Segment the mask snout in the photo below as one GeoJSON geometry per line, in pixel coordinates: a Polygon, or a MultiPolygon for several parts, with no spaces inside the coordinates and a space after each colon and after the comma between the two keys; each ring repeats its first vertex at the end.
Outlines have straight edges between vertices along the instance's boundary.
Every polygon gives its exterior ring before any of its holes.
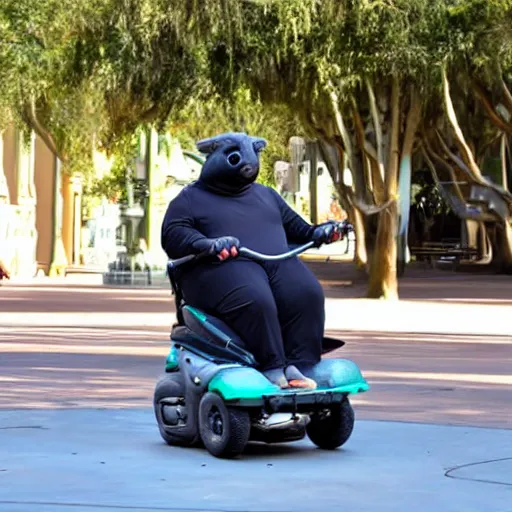
{"type": "Polygon", "coordinates": [[[258,172],[258,167],[253,165],[248,164],[243,166],[240,170],[240,174],[246,179],[251,179],[255,177],[258,172]]]}

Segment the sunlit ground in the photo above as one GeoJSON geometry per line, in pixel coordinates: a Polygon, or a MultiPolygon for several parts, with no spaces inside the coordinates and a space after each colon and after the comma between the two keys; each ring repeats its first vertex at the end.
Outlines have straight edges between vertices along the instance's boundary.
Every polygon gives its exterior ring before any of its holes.
{"type": "MultiPolygon", "coordinates": [[[[474,283],[468,283],[468,277],[449,274],[443,279],[435,277],[431,280],[412,277],[402,285],[407,300],[399,302],[369,301],[353,298],[359,284],[348,286],[350,279],[330,279],[329,274],[321,279],[326,283],[327,305],[327,326],[329,333],[343,338],[348,343],[334,356],[350,358],[358,363],[372,387],[369,393],[353,397],[358,418],[512,428],[510,399],[512,388],[512,327],[510,323],[512,282],[508,277],[477,276],[474,283]],[[485,305],[478,302],[478,292],[485,296],[485,305]],[[427,297],[422,300],[418,295],[423,286],[427,297]]],[[[0,287],[0,408],[151,407],[153,387],[163,369],[168,347],[168,333],[174,318],[172,299],[168,290],[135,290],[113,289],[61,281],[57,287],[47,282],[28,286],[10,284],[0,287]]]]}

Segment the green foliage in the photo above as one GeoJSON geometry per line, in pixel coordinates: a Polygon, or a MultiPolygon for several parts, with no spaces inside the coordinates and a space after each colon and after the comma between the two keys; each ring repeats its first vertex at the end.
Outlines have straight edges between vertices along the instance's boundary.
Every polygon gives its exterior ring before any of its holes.
{"type": "Polygon", "coordinates": [[[108,0],[101,3],[102,7],[82,33],[78,44],[79,54],[74,62],[74,76],[77,82],[93,79],[97,80],[101,88],[108,120],[108,124],[101,136],[102,143],[108,148],[118,139],[133,132],[138,126],[154,122],[160,128],[175,108],[182,106],[193,93],[201,78],[201,57],[192,44],[187,44],[180,37],[185,21],[178,6],[178,2],[166,1],[155,2],[148,0],[108,0]]]}
{"type": "Polygon", "coordinates": [[[93,82],[72,83],[70,68],[75,57],[78,34],[87,22],[88,4],[79,3],[69,0],[50,0],[34,3],[27,0],[5,0],[0,7],[0,99],[0,123],[5,125],[13,121],[23,129],[33,129],[40,135],[46,137],[51,149],[62,157],[68,172],[87,172],[91,167],[92,138],[104,121],[101,111],[98,107],[102,101],[93,82]]]}
{"type": "Polygon", "coordinates": [[[138,155],[141,130],[137,130],[132,136],[124,138],[117,143],[113,164],[108,174],[99,179],[90,177],[84,189],[84,196],[95,197],[102,197],[115,202],[126,202],[128,198],[127,195],[127,185],[135,176],[135,169],[134,162],[138,155]]]}
{"type": "Polygon", "coordinates": [[[184,2],[112,0],[48,0],[33,3],[26,0],[5,0],[0,7],[0,128],[13,120],[19,125],[28,127],[44,137],[50,148],[64,160],[66,170],[86,172],[90,169],[93,144],[114,154],[138,128],[149,123],[160,125],[166,121],[173,108],[186,102],[202,76],[198,66],[202,59],[193,44],[187,45],[178,37],[187,21],[184,2]]]}
{"type": "Polygon", "coordinates": [[[336,86],[341,103],[349,104],[352,93],[362,102],[361,91],[367,79],[377,88],[387,88],[391,77],[399,77],[405,85],[415,84],[426,103],[430,98],[435,106],[440,101],[441,65],[449,64],[457,73],[469,66],[496,71],[498,64],[507,69],[511,60],[511,0],[396,0],[392,2],[361,0],[269,0],[265,2],[247,2],[233,0],[224,2],[239,9],[235,21],[226,18],[224,31],[203,34],[211,65],[209,69],[211,79],[225,96],[246,82],[266,101],[285,103],[300,111],[312,110],[319,119],[333,118],[326,94],[330,82],[336,86]]]}
{"type": "Polygon", "coordinates": [[[33,3],[28,0],[4,0],[0,6],[0,128],[13,120],[34,128],[35,124],[54,141],[56,151],[65,158],[68,169],[86,172],[91,166],[90,152],[94,144],[122,157],[126,142],[138,129],[153,124],[161,131],[167,126],[189,147],[199,138],[227,130],[245,130],[268,138],[270,146],[264,154],[264,180],[275,159],[286,157],[288,136],[298,132],[297,120],[313,116],[325,129],[333,123],[332,107],[327,94],[332,83],[345,109],[355,98],[361,108],[365,103],[365,80],[374,86],[377,97],[387,95],[391,77],[399,77],[406,89],[413,84],[422,91],[423,103],[438,106],[440,95],[440,65],[448,65],[450,73],[466,84],[470,73],[493,85],[500,68],[509,79],[512,68],[512,0],[277,0],[257,1],[235,0],[81,0],[47,0],[33,3]]]}
{"type": "Polygon", "coordinates": [[[452,211],[435,185],[431,177],[430,171],[427,169],[420,169],[415,173],[414,180],[411,186],[411,204],[414,209],[428,212],[429,216],[446,216],[452,211]]]}
{"type": "Polygon", "coordinates": [[[300,125],[297,119],[288,108],[282,105],[277,105],[270,107],[263,105],[260,100],[246,88],[240,88],[235,91],[231,97],[225,99],[213,91],[208,90],[199,97],[191,99],[187,105],[170,120],[168,128],[172,136],[177,138],[184,149],[195,150],[195,145],[198,140],[229,131],[243,131],[255,136],[261,136],[267,140],[268,145],[261,155],[261,168],[258,181],[271,186],[275,184],[273,166],[277,160],[289,160],[288,142],[290,137],[300,133],[300,125]]]}

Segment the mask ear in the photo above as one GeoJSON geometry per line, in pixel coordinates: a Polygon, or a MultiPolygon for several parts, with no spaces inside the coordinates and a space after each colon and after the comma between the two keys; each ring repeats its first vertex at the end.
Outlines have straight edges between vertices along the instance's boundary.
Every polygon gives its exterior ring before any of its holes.
{"type": "Polygon", "coordinates": [[[204,154],[209,155],[215,151],[219,146],[220,144],[217,137],[211,137],[213,138],[204,139],[196,143],[196,146],[199,151],[204,154]]]}
{"type": "Polygon", "coordinates": [[[264,149],[267,145],[267,143],[265,139],[259,138],[253,138],[253,146],[254,150],[258,153],[264,149]]]}
{"type": "Polygon", "coordinates": [[[237,139],[237,134],[229,133],[225,133],[206,139],[201,140],[196,143],[197,149],[202,153],[209,155],[213,153],[218,148],[225,145],[234,143],[237,139]]]}

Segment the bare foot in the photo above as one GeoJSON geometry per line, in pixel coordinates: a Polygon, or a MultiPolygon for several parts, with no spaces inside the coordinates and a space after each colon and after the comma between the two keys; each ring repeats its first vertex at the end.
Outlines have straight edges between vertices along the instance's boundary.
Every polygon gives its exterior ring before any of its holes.
{"type": "Polygon", "coordinates": [[[284,368],[278,368],[274,369],[267,370],[262,372],[265,377],[273,384],[281,388],[281,389],[285,389],[289,387],[289,384],[284,372],[284,368]]]}
{"type": "Polygon", "coordinates": [[[317,384],[314,380],[307,377],[300,372],[296,366],[291,365],[286,368],[284,372],[289,385],[294,388],[315,389],[317,388],[317,384]]]}
{"type": "Polygon", "coordinates": [[[289,380],[288,383],[291,388],[313,389],[317,389],[317,383],[313,380],[306,377],[305,376],[304,380],[300,379],[301,380],[295,379],[289,380]]]}

